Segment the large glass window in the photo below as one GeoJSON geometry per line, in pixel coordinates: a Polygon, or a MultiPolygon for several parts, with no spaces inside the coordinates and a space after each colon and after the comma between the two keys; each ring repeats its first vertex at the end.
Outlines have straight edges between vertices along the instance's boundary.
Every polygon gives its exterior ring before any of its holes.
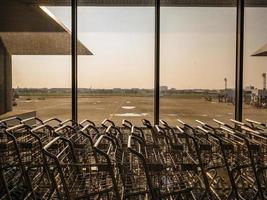
{"type": "Polygon", "coordinates": [[[231,7],[161,7],[161,87],[160,118],[164,119],[171,124],[177,124],[177,118],[193,124],[196,119],[211,123],[213,118],[221,120],[228,120],[234,117],[235,60],[236,22],[236,7],[231,7]]]}
{"type": "Polygon", "coordinates": [[[71,10],[70,7],[46,7],[37,5],[31,6],[21,1],[10,1],[10,5],[2,3],[8,10],[5,14],[4,20],[6,24],[0,28],[0,38],[10,57],[9,63],[3,67],[10,70],[8,74],[10,82],[10,86],[7,90],[7,96],[12,97],[8,100],[12,105],[2,117],[16,116],[25,117],[36,116],[45,119],[53,117],[57,117],[61,119],[71,118],[71,92],[70,88],[71,78],[71,45],[71,34],[64,24],[68,24],[71,20],[70,15],[71,10]]]}
{"type": "Polygon", "coordinates": [[[267,8],[255,7],[245,7],[245,29],[244,46],[245,44],[244,53],[244,94],[243,115],[243,119],[249,118],[263,122],[266,122],[267,109],[267,94],[266,85],[267,61],[267,26],[266,22],[267,18],[267,8]]]}
{"type": "Polygon", "coordinates": [[[122,119],[127,119],[136,124],[140,124],[143,118],[150,119],[153,123],[153,94],[154,50],[154,7],[86,7],[80,6],[78,9],[78,39],[82,42],[92,51],[93,55],[88,57],[80,56],[78,60],[78,76],[79,86],[78,113],[79,120],[90,119],[100,123],[103,119],[108,118],[114,121],[118,124],[121,124],[122,119]]]}

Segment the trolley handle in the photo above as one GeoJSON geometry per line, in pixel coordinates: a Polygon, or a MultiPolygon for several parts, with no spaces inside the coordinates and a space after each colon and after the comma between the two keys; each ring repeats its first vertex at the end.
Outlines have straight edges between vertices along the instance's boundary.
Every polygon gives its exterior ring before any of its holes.
{"type": "Polygon", "coordinates": [[[165,121],[161,119],[160,118],[160,123],[164,126],[169,127],[168,123],[165,121]]]}
{"type": "Polygon", "coordinates": [[[108,120],[107,118],[103,120],[101,124],[103,127],[107,128],[108,126],[107,127],[106,123],[110,123],[111,125],[115,127],[115,123],[109,119],[108,120]]]}
{"type": "Polygon", "coordinates": [[[125,119],[122,120],[122,125],[127,128],[131,129],[133,125],[132,124],[131,122],[125,119]]]}
{"type": "Polygon", "coordinates": [[[177,119],[178,122],[183,125],[185,125],[187,124],[180,119],[177,119]]]}
{"type": "Polygon", "coordinates": [[[79,130],[76,132],[80,134],[89,140],[92,146],[93,146],[94,142],[93,144],[93,139],[95,138],[93,138],[89,135],[83,131],[81,130],[79,130]]]}
{"type": "Polygon", "coordinates": [[[99,144],[100,145],[102,140],[105,139],[106,139],[112,143],[110,144],[114,147],[116,147],[116,145],[113,139],[110,137],[106,135],[101,135],[96,142],[93,147],[94,148],[96,152],[105,157],[108,163],[109,163],[110,165],[111,161],[108,155],[108,154],[110,150],[111,146],[109,148],[108,152],[104,152],[103,150],[99,148],[99,144]]]}
{"type": "Polygon", "coordinates": [[[82,125],[86,123],[90,124],[90,125],[95,127],[96,126],[94,122],[90,120],[86,119],[85,119],[79,123],[81,124],[79,125],[82,125]]]}
{"type": "Polygon", "coordinates": [[[116,145],[113,139],[109,136],[105,135],[101,135],[98,139],[94,145],[94,148],[99,149],[99,146],[102,140],[105,139],[109,140],[111,142],[113,146],[117,146],[116,145]]]}
{"type": "Polygon", "coordinates": [[[66,119],[68,120],[65,120],[59,123],[60,126],[64,125],[70,122],[74,125],[78,125],[75,121],[71,119],[66,119]]]}
{"type": "Polygon", "coordinates": [[[223,126],[219,128],[231,134],[235,134],[236,133],[232,130],[229,130],[228,127],[226,127],[223,126]]]}
{"type": "Polygon", "coordinates": [[[185,127],[190,129],[194,131],[193,132],[195,131],[193,127],[183,121],[179,119],[176,120],[185,127]]]}
{"type": "Polygon", "coordinates": [[[15,120],[18,120],[19,122],[20,123],[22,119],[20,117],[14,116],[16,117],[12,117],[5,119],[1,120],[0,123],[1,125],[2,123],[5,124],[7,127],[7,122],[15,120]]]}
{"type": "Polygon", "coordinates": [[[58,160],[58,159],[57,155],[51,153],[51,151],[50,153],[48,149],[54,145],[57,141],[61,140],[68,143],[68,145],[72,147],[72,143],[66,138],[62,136],[59,136],[55,138],[45,145],[43,148],[44,153],[50,157],[52,157],[54,159],[58,160]]]}
{"type": "Polygon", "coordinates": [[[68,125],[64,125],[62,126],[61,126],[56,129],[55,128],[55,133],[56,133],[62,130],[66,129],[70,129],[74,131],[76,131],[72,126],[68,125]]]}
{"type": "Polygon", "coordinates": [[[209,131],[200,126],[197,126],[197,128],[207,134],[209,133],[209,131]]]}
{"type": "Polygon", "coordinates": [[[132,135],[130,135],[128,139],[128,142],[127,147],[131,153],[135,154],[135,155],[141,159],[142,159],[143,162],[146,162],[146,160],[143,154],[139,152],[132,148],[132,140],[136,140],[138,143],[140,147],[142,142],[143,144],[143,141],[139,138],[132,135]]]}
{"type": "Polygon", "coordinates": [[[89,129],[93,129],[96,133],[98,135],[100,135],[99,130],[94,126],[90,124],[88,124],[81,129],[80,130],[81,132],[85,132],[90,133],[89,129]]]}
{"type": "Polygon", "coordinates": [[[120,135],[121,134],[120,130],[116,127],[112,125],[110,125],[106,128],[105,132],[107,135],[107,133],[112,135],[112,129],[114,129],[116,133],[116,135],[120,135]]]}
{"type": "Polygon", "coordinates": [[[206,123],[199,120],[195,120],[196,122],[202,125],[202,128],[207,128],[212,130],[215,131],[215,128],[211,126],[208,124],[206,124],[206,123]]]}
{"type": "MultiPolygon", "coordinates": [[[[243,136],[242,136],[240,132],[236,132],[232,130],[229,130],[229,129],[225,127],[221,127],[221,129],[225,131],[233,137],[239,139],[244,140],[247,144],[248,142],[248,140],[243,136]]],[[[238,141],[233,141],[239,143],[240,144],[242,144],[238,141]]],[[[226,138],[231,141],[233,140],[228,138],[226,138]]]]}
{"type": "Polygon", "coordinates": [[[14,126],[6,129],[5,131],[9,133],[10,133],[19,129],[24,128],[30,129],[32,128],[28,125],[24,124],[21,124],[14,126]]]}
{"type": "Polygon", "coordinates": [[[38,124],[36,123],[38,125],[39,124],[43,124],[43,121],[40,119],[36,117],[32,117],[28,118],[21,120],[21,123],[25,124],[23,123],[33,120],[35,120],[39,122],[38,124]]]}
{"type": "Polygon", "coordinates": [[[163,134],[164,132],[164,130],[162,129],[163,128],[158,125],[155,125],[155,129],[156,127],[157,132],[163,134]]]}
{"type": "Polygon", "coordinates": [[[58,122],[60,124],[62,121],[57,118],[50,118],[48,119],[43,121],[44,124],[54,121],[58,122]]]}
{"type": "Polygon", "coordinates": [[[180,133],[184,133],[184,131],[181,127],[180,128],[177,124],[176,129],[180,131],[180,133]]]}
{"type": "Polygon", "coordinates": [[[132,134],[141,138],[143,139],[141,140],[145,140],[145,136],[143,130],[139,127],[132,126],[131,130],[131,134],[132,134]],[[137,134],[137,130],[136,132],[137,129],[139,134],[140,132],[141,136],[137,134]]]}
{"type": "Polygon", "coordinates": [[[257,131],[253,130],[250,128],[246,126],[241,126],[241,129],[255,134],[261,134],[257,131]]]}
{"type": "Polygon", "coordinates": [[[203,126],[206,126],[207,124],[199,120],[195,120],[195,121],[203,126]]]}
{"type": "Polygon", "coordinates": [[[239,121],[232,119],[229,120],[236,125],[241,126],[245,126],[245,124],[239,121]]]}
{"type": "Polygon", "coordinates": [[[197,143],[194,137],[191,135],[187,133],[185,132],[187,131],[183,131],[179,126],[176,126],[176,127],[180,132],[193,140],[193,142],[197,144],[197,143]]]}
{"type": "Polygon", "coordinates": [[[222,126],[223,126],[227,125],[223,122],[216,119],[214,119],[212,120],[222,126]]]}
{"type": "Polygon", "coordinates": [[[155,126],[155,127],[158,133],[165,136],[166,137],[167,137],[166,133],[163,128],[158,125],[155,126]]]}
{"type": "Polygon", "coordinates": [[[107,129],[105,133],[106,133],[106,135],[113,139],[113,142],[115,139],[116,143],[117,144],[113,143],[116,145],[121,148],[122,148],[122,145],[120,139],[119,140],[120,134],[120,130],[119,132],[118,128],[114,127],[111,125],[107,128],[107,129]],[[113,135],[111,131],[112,127],[113,128],[116,130],[116,135],[113,135]]]}
{"type": "Polygon", "coordinates": [[[142,121],[143,125],[149,128],[152,128],[152,126],[149,120],[145,119],[142,119],[142,121]]]}
{"type": "Polygon", "coordinates": [[[223,122],[216,119],[213,119],[213,121],[217,123],[218,125],[219,123],[219,127],[223,126],[228,128],[232,130],[234,130],[232,129],[234,128],[229,125],[223,122]]]}
{"type": "Polygon", "coordinates": [[[255,124],[260,125],[266,128],[267,126],[266,124],[256,121],[250,119],[246,119],[246,121],[252,124],[255,124]]]}
{"type": "MultiPolygon", "coordinates": [[[[249,132],[250,135],[257,138],[262,140],[267,141],[267,138],[263,136],[258,132],[250,129],[251,128],[245,127],[241,127],[242,129],[248,132],[249,132]]],[[[267,145],[267,144],[261,144],[265,146],[267,145]]]]}
{"type": "Polygon", "coordinates": [[[54,130],[50,125],[46,124],[42,124],[42,125],[36,127],[32,129],[31,128],[31,132],[35,132],[41,129],[46,128],[47,128],[52,131],[53,130],[54,130]]]}

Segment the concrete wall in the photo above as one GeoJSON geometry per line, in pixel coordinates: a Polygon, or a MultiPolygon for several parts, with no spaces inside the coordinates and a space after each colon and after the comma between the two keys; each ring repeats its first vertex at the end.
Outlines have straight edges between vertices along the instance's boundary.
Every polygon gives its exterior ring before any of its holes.
{"type": "Polygon", "coordinates": [[[3,114],[7,112],[12,110],[12,69],[11,56],[5,47],[0,37],[0,114],[3,114]]]}

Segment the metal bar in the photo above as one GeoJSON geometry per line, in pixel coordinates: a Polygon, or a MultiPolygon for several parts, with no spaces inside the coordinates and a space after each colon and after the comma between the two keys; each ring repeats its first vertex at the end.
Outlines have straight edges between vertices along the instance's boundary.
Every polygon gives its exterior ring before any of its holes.
{"type": "Polygon", "coordinates": [[[238,121],[242,121],[243,97],[243,63],[244,43],[244,0],[237,0],[237,20],[236,39],[236,70],[235,89],[235,119],[238,121]]]}
{"type": "Polygon", "coordinates": [[[159,124],[159,119],[160,95],[160,0],[155,0],[155,45],[154,66],[154,123],[155,125],[159,124]]]}
{"type": "Polygon", "coordinates": [[[71,13],[72,37],[71,41],[72,63],[72,76],[71,74],[72,80],[72,120],[75,122],[77,122],[78,118],[77,120],[77,0],[71,0],[71,13]]]}

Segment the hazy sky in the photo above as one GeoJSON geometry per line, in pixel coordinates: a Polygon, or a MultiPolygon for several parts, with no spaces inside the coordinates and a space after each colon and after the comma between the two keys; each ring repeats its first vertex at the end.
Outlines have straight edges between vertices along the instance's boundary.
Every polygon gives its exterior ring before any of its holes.
{"type": "MultiPolygon", "coordinates": [[[[108,88],[120,87],[125,88],[153,88],[154,42],[154,9],[148,7],[144,8],[110,7],[81,7],[78,11],[78,38],[95,54],[91,56],[79,56],[79,87],[108,88]]],[[[224,88],[223,78],[227,77],[229,87],[234,87],[235,67],[235,48],[236,8],[186,8],[161,8],[161,84],[180,89],[199,88],[224,88]]],[[[70,74],[71,60],[70,56],[13,56],[13,87],[70,87],[70,74]]],[[[261,74],[267,71],[267,57],[254,57],[250,56],[267,42],[267,9],[261,8],[246,8],[245,60],[244,79],[246,85],[254,85],[262,88],[261,74]]],[[[61,20],[70,29],[70,8],[62,7],[52,7],[48,9],[61,20]]]]}

